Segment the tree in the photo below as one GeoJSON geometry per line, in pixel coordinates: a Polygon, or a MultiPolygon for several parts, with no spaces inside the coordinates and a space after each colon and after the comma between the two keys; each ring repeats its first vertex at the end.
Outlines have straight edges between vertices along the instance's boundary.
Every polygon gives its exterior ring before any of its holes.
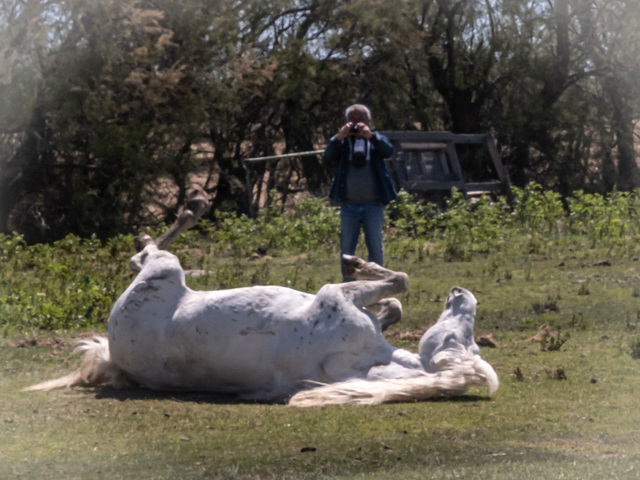
{"type": "MultiPolygon", "coordinates": [[[[591,33],[591,57],[594,64],[603,72],[600,79],[601,90],[604,95],[598,103],[605,118],[609,119],[610,126],[617,149],[617,173],[615,177],[615,186],[622,190],[629,190],[640,187],[640,172],[637,162],[637,156],[634,146],[634,117],[638,116],[640,89],[638,85],[640,78],[640,5],[636,2],[618,0],[597,3],[595,8],[587,11],[581,18],[581,26],[591,33]]],[[[614,187],[610,181],[607,188],[614,187]]]]}
{"type": "MultiPolygon", "coordinates": [[[[103,238],[171,219],[193,182],[201,183],[214,201],[209,219],[221,211],[250,212],[243,158],[321,149],[342,124],[344,108],[355,101],[371,106],[376,129],[452,130],[457,133],[494,132],[515,185],[534,181],[567,195],[577,188],[605,191],[638,187],[634,129],[639,109],[640,44],[639,5],[631,0],[536,0],[525,2],[510,0],[398,0],[244,0],[238,3],[221,0],[107,0],[97,3],[80,0],[1,0],[0,19],[0,233],[18,229],[31,241],[49,241],[70,233],[103,238]]],[[[277,189],[281,203],[302,190],[322,195],[330,178],[317,157],[271,164],[253,171],[262,189],[277,189]]],[[[473,174],[474,158],[469,154],[465,168],[473,174]]]]}
{"type": "MultiPolygon", "coordinates": [[[[20,144],[3,167],[2,180],[3,189],[1,226],[3,232],[13,227],[24,232],[31,241],[62,237],[71,231],[84,236],[96,234],[103,238],[141,224],[158,174],[170,171],[170,163],[184,161],[180,153],[183,144],[171,142],[185,126],[183,122],[172,123],[181,114],[187,92],[182,89],[183,68],[162,65],[160,59],[173,45],[170,32],[160,26],[161,12],[137,7],[135,1],[105,1],[98,4],[78,2],[55,4],[55,17],[48,8],[34,9],[26,23],[40,25],[43,33],[55,32],[60,35],[31,51],[27,68],[18,63],[13,70],[15,75],[25,75],[34,70],[38,82],[33,88],[33,102],[23,124],[4,140],[20,144]]],[[[19,84],[14,81],[6,88],[15,90],[19,84]]]]}
{"type": "Polygon", "coordinates": [[[445,0],[437,0],[432,8],[425,10],[425,14],[433,14],[431,21],[423,23],[428,26],[424,40],[424,48],[433,84],[446,105],[445,116],[446,128],[456,133],[484,133],[490,128],[492,119],[490,113],[496,95],[495,74],[495,65],[499,58],[503,44],[500,30],[496,28],[494,7],[489,1],[479,2],[468,0],[459,0],[452,2],[445,0]]]}

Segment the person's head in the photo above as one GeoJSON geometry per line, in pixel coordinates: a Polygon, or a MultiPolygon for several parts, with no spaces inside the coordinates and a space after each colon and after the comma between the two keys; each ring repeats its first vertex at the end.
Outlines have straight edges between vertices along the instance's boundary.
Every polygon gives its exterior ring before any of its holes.
{"type": "Polygon", "coordinates": [[[359,123],[363,123],[369,125],[371,118],[371,113],[368,107],[364,105],[360,104],[355,104],[348,107],[345,112],[345,116],[348,122],[359,123]]]}

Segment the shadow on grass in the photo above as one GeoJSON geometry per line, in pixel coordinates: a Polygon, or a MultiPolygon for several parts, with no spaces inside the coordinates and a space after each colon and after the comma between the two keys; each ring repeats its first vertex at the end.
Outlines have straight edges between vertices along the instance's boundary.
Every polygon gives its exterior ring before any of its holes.
{"type": "Polygon", "coordinates": [[[150,390],[142,388],[116,389],[109,387],[94,387],[86,388],[87,392],[95,392],[95,399],[112,399],[121,401],[132,400],[169,400],[179,402],[185,402],[217,404],[226,405],[245,404],[249,405],[258,404],[271,404],[276,405],[285,403],[285,399],[269,401],[261,401],[244,399],[232,394],[226,394],[207,392],[158,391],[150,390]]]}
{"type": "MultiPolygon", "coordinates": [[[[112,399],[121,401],[132,400],[169,400],[179,402],[185,402],[202,403],[226,405],[285,405],[289,397],[269,400],[258,400],[242,398],[232,394],[226,394],[207,392],[156,391],[141,388],[116,389],[109,387],[88,387],[85,391],[94,393],[96,399],[112,399]]],[[[475,395],[464,395],[459,397],[437,398],[423,401],[437,403],[441,402],[462,403],[466,403],[471,404],[481,402],[491,402],[491,397],[475,395]]],[[[405,402],[408,403],[419,403],[417,402],[405,402]]]]}

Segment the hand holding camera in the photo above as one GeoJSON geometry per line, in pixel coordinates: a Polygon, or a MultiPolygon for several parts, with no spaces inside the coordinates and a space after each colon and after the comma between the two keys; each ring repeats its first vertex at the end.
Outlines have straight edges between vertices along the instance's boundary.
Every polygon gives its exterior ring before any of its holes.
{"type": "Polygon", "coordinates": [[[372,133],[367,124],[363,122],[355,123],[357,122],[348,122],[341,128],[338,134],[338,139],[341,140],[349,136],[352,136],[356,138],[365,138],[369,139],[372,137],[372,133]]]}
{"type": "Polygon", "coordinates": [[[371,131],[366,123],[360,122],[361,123],[350,122],[349,127],[349,135],[355,136],[357,138],[365,138],[370,139],[372,135],[371,131]]]}

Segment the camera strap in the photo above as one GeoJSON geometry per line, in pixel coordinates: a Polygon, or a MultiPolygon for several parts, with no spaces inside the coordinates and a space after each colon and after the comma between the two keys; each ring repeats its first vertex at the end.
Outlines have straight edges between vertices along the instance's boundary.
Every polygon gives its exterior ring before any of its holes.
{"type": "Polygon", "coordinates": [[[370,143],[367,139],[363,138],[359,138],[349,137],[349,162],[351,163],[353,159],[354,153],[364,155],[366,159],[366,161],[370,161],[370,143]]]}

